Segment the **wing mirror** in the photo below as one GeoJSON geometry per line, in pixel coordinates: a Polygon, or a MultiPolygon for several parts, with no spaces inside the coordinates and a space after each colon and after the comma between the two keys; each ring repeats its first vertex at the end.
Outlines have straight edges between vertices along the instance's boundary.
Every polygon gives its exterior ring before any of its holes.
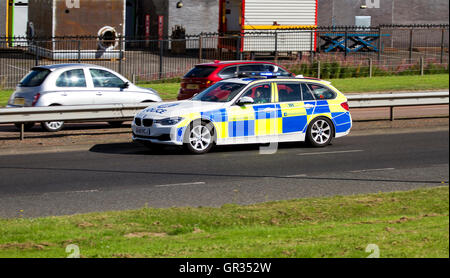
{"type": "Polygon", "coordinates": [[[248,104],[252,104],[254,103],[254,99],[250,97],[246,96],[245,96],[241,98],[237,101],[237,103],[236,104],[240,106],[246,105],[248,104]]]}
{"type": "Polygon", "coordinates": [[[130,84],[128,83],[130,82],[126,82],[124,83],[119,87],[123,89],[124,89],[128,88],[130,84]]]}

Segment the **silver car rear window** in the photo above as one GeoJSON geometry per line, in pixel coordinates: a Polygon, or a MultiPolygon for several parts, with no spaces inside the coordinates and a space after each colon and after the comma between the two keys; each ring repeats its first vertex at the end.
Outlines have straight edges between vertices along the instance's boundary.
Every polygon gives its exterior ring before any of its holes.
{"type": "Polygon", "coordinates": [[[19,85],[22,87],[31,87],[40,86],[46,78],[49,75],[51,71],[47,69],[40,68],[37,68],[33,69],[20,81],[19,85]]]}

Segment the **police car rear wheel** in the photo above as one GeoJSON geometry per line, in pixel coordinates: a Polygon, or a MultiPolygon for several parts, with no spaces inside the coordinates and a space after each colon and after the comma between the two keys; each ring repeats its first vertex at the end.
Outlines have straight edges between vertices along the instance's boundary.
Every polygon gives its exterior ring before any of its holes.
{"type": "Polygon", "coordinates": [[[332,123],[328,119],[320,117],[312,121],[308,127],[307,138],[308,143],[315,147],[323,147],[331,143],[333,135],[333,127],[332,123]]]}
{"type": "Polygon", "coordinates": [[[185,137],[184,145],[189,152],[196,154],[202,154],[207,152],[213,147],[215,139],[212,125],[209,123],[199,123],[192,125],[185,137]]]}

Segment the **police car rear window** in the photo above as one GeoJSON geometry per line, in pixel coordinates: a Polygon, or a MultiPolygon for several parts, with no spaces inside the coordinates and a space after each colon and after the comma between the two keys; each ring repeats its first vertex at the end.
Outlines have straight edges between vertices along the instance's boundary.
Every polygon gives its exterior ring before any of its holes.
{"type": "Polygon", "coordinates": [[[315,84],[309,84],[311,91],[314,95],[317,100],[326,99],[333,99],[337,96],[336,95],[334,92],[327,88],[326,87],[315,84]]]}
{"type": "Polygon", "coordinates": [[[185,75],[184,77],[189,78],[194,78],[192,77],[201,78],[205,78],[209,76],[216,68],[217,67],[209,66],[196,66],[185,75]]]}

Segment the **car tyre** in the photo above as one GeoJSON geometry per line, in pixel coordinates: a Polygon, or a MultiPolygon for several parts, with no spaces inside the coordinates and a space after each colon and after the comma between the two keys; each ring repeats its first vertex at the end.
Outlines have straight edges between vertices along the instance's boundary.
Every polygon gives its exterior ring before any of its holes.
{"type": "Polygon", "coordinates": [[[318,117],[311,121],[308,127],[306,137],[308,144],[314,147],[324,147],[330,144],[332,139],[334,135],[334,128],[332,122],[328,118],[322,117],[318,117]]]}
{"type": "Polygon", "coordinates": [[[53,121],[51,122],[41,122],[41,126],[45,131],[52,132],[56,132],[62,130],[64,126],[64,121],[53,121]]]}
{"type": "Polygon", "coordinates": [[[193,154],[203,154],[209,152],[213,147],[215,143],[216,138],[213,126],[211,123],[202,122],[198,121],[194,121],[190,126],[185,133],[184,140],[184,146],[186,150],[193,154]]]}
{"type": "Polygon", "coordinates": [[[123,122],[124,121],[112,121],[108,122],[109,125],[114,128],[118,128],[122,126],[123,122]]]}
{"type": "MultiPolygon", "coordinates": [[[[27,131],[31,129],[33,126],[34,128],[35,123],[33,122],[29,123],[25,123],[24,126],[24,130],[27,131]]],[[[21,127],[21,123],[16,123],[14,124],[16,128],[20,131],[21,127]]]]}

